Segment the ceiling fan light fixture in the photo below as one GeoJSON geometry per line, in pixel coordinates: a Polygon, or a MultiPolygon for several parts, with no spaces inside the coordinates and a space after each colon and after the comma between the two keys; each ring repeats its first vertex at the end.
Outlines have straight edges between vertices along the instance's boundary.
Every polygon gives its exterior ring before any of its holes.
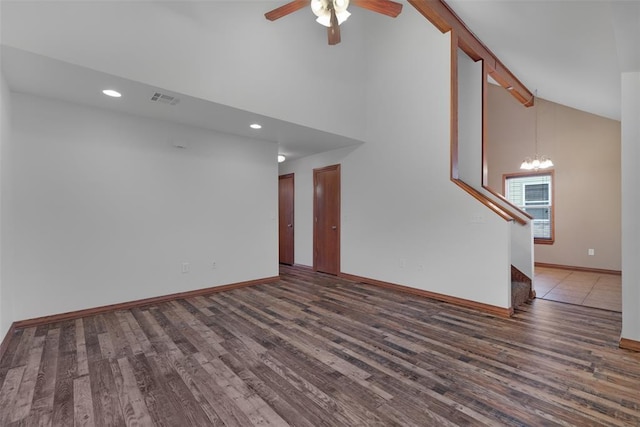
{"type": "Polygon", "coordinates": [[[326,1],[320,0],[311,0],[310,6],[313,12],[316,16],[320,16],[324,14],[325,13],[327,9],[327,5],[326,1]]]}
{"type": "Polygon", "coordinates": [[[336,12],[337,16],[338,15],[343,12],[346,12],[349,5],[349,0],[333,0],[333,7],[336,12]]]}
{"type": "MultiPolygon", "coordinates": [[[[340,25],[347,20],[351,14],[347,10],[350,4],[350,0],[292,0],[281,6],[269,11],[264,14],[265,18],[270,21],[274,21],[306,7],[309,6],[316,17],[316,21],[327,28],[328,45],[334,45],[339,44],[341,40],[340,33],[340,25]]],[[[353,3],[358,7],[382,14],[394,18],[399,15],[403,7],[402,3],[391,0],[358,0],[353,3]]]]}
{"type": "MultiPolygon", "coordinates": [[[[318,16],[316,20],[318,23],[326,27],[330,27],[331,26],[330,19],[330,13],[325,14],[327,15],[318,16]]],[[[335,13],[338,20],[338,25],[340,25],[347,20],[350,15],[351,15],[349,11],[344,11],[339,13],[335,13]]]]}
{"type": "Polygon", "coordinates": [[[327,14],[327,15],[318,16],[316,20],[316,22],[326,27],[330,27],[330,15],[327,14]]]}
{"type": "Polygon", "coordinates": [[[331,6],[328,0],[311,0],[311,8],[313,12],[317,17],[316,22],[326,27],[331,27],[331,7],[335,10],[338,21],[338,25],[340,25],[348,19],[351,14],[347,9],[349,4],[349,0],[332,0],[331,6]]]}
{"type": "Polygon", "coordinates": [[[330,10],[329,12],[328,2],[325,0],[311,0],[311,4],[310,5],[313,13],[319,18],[327,16],[330,16],[330,10]]]}
{"type": "Polygon", "coordinates": [[[351,15],[350,11],[349,13],[346,9],[344,10],[336,13],[337,18],[338,20],[338,24],[340,25],[348,19],[351,15]]]}

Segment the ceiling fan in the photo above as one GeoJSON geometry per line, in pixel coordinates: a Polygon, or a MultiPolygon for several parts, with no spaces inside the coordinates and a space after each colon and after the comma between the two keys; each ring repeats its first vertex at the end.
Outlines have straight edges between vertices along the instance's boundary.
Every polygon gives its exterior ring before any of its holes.
{"type": "MultiPolygon", "coordinates": [[[[273,21],[310,5],[313,12],[317,17],[316,21],[321,24],[327,27],[329,45],[334,45],[340,42],[340,25],[351,15],[347,10],[350,0],[294,0],[282,6],[265,13],[265,16],[268,20],[273,21]]],[[[389,0],[351,0],[351,3],[356,6],[392,17],[398,16],[402,9],[402,4],[389,0]]]]}

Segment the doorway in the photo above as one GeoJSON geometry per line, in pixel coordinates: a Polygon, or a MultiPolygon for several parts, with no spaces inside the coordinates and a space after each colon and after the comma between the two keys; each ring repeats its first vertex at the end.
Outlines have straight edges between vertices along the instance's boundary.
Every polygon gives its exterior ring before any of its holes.
{"type": "Polygon", "coordinates": [[[313,270],[338,275],[340,268],[340,165],[334,165],[314,170],[314,217],[313,270]]]}
{"type": "Polygon", "coordinates": [[[294,174],[279,175],[279,262],[283,264],[294,265],[294,174]]]}

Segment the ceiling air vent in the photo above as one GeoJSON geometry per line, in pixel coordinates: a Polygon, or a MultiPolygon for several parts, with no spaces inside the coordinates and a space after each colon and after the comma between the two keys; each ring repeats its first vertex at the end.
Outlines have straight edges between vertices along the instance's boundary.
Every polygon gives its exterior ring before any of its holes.
{"type": "Polygon", "coordinates": [[[175,105],[180,101],[179,98],[170,95],[164,94],[157,92],[155,92],[151,98],[150,100],[153,102],[163,103],[164,104],[175,105]]]}

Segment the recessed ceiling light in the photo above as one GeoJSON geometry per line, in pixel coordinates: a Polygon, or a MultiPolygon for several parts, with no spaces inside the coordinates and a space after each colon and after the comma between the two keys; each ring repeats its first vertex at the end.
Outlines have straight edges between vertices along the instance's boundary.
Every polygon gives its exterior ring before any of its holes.
{"type": "Polygon", "coordinates": [[[121,93],[111,89],[106,89],[102,91],[103,94],[108,96],[118,98],[122,96],[121,93]]]}
{"type": "Polygon", "coordinates": [[[284,155],[280,154],[278,154],[278,163],[281,163],[285,161],[286,159],[286,157],[284,155]]]}
{"type": "Polygon", "coordinates": [[[254,123],[249,126],[253,129],[261,129],[262,127],[261,125],[257,123],[254,123]]]}

